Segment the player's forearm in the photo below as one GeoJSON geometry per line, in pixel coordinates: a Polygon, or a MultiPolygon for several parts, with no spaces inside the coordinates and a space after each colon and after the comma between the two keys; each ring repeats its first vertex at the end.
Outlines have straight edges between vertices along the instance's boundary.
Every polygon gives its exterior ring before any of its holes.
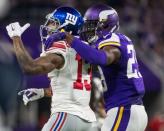
{"type": "Polygon", "coordinates": [[[52,89],[50,88],[45,88],[44,91],[44,97],[52,97],[52,89]]]}
{"type": "Polygon", "coordinates": [[[29,60],[27,61],[32,61],[33,60],[29,53],[28,52],[25,48],[21,39],[21,37],[16,36],[12,38],[14,46],[14,48],[17,56],[18,55],[23,55],[24,59],[29,60]]]}
{"type": "Polygon", "coordinates": [[[75,49],[80,56],[87,61],[92,64],[101,65],[107,65],[107,57],[105,52],[100,50],[95,49],[87,45],[79,39],[78,38],[74,38],[74,40],[72,42],[71,47],[75,49]]]}
{"type": "Polygon", "coordinates": [[[33,60],[31,56],[29,54],[24,47],[24,46],[20,37],[17,36],[12,38],[15,52],[16,54],[16,56],[20,65],[24,72],[25,70],[25,73],[28,69],[29,71],[29,69],[32,64],[33,60]]]}

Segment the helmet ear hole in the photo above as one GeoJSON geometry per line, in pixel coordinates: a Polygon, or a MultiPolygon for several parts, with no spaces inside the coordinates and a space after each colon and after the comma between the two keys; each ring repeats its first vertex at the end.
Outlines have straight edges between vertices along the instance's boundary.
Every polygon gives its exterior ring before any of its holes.
{"type": "Polygon", "coordinates": [[[105,30],[109,28],[110,28],[107,21],[103,21],[105,22],[101,22],[100,27],[101,25],[101,29],[105,30]]]}

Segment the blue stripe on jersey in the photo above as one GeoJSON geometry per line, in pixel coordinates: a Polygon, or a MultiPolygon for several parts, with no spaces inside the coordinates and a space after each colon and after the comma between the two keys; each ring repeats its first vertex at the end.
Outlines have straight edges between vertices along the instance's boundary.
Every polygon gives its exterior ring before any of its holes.
{"type": "Polygon", "coordinates": [[[62,112],[59,120],[54,130],[55,131],[56,131],[56,130],[59,126],[63,118],[64,113],[62,112]]]}

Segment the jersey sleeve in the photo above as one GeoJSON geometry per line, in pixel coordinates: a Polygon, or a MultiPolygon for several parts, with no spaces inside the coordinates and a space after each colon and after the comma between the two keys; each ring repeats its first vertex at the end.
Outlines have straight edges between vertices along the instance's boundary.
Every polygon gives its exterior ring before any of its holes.
{"type": "Polygon", "coordinates": [[[103,40],[99,42],[98,47],[98,49],[100,49],[105,46],[115,46],[119,48],[121,47],[120,40],[118,36],[114,33],[110,34],[112,35],[106,37],[106,39],[103,39],[103,40]]]}
{"type": "Polygon", "coordinates": [[[53,53],[58,54],[62,56],[63,56],[65,62],[64,65],[60,70],[64,69],[67,63],[67,61],[66,57],[68,48],[66,42],[64,41],[57,41],[59,42],[54,42],[50,48],[45,51],[45,54],[48,54],[53,53]]]}

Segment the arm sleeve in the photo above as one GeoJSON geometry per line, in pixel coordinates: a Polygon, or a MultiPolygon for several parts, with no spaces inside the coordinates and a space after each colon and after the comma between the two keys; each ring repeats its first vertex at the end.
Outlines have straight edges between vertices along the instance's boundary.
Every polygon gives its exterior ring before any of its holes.
{"type": "Polygon", "coordinates": [[[74,38],[74,39],[71,45],[71,47],[75,49],[78,54],[84,59],[90,63],[92,64],[101,65],[106,65],[107,63],[107,58],[106,53],[102,50],[98,50],[86,44],[86,43],[75,37],[74,38]]]}
{"type": "Polygon", "coordinates": [[[63,70],[65,67],[67,63],[67,59],[66,58],[68,48],[66,42],[64,41],[57,41],[59,42],[54,42],[51,47],[46,50],[45,53],[46,54],[54,53],[62,56],[63,57],[65,62],[64,65],[60,70],[63,70]]]}

